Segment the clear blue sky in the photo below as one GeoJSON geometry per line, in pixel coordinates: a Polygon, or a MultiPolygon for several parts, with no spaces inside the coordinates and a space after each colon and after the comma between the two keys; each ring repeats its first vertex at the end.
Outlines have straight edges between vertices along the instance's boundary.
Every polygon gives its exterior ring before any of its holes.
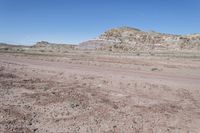
{"type": "Polygon", "coordinates": [[[44,40],[52,42],[71,43],[77,43],[97,36],[106,30],[114,27],[127,26],[139,28],[143,30],[152,30],[167,33],[177,34],[200,33],[200,0],[0,0],[0,42],[16,43],[23,44],[32,44],[37,41],[44,40]]]}

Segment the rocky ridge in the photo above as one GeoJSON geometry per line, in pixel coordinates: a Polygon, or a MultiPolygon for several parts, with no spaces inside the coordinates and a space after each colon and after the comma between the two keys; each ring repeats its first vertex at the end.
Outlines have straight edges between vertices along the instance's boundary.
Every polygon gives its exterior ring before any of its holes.
{"type": "Polygon", "coordinates": [[[161,51],[166,50],[170,51],[183,50],[190,50],[199,51],[200,49],[200,34],[184,35],[179,35],[165,34],[152,31],[148,32],[142,31],[138,29],[134,28],[126,27],[121,27],[119,28],[115,28],[107,31],[95,39],[80,43],[79,47],[80,49],[91,50],[98,50],[119,51],[161,51]]]}

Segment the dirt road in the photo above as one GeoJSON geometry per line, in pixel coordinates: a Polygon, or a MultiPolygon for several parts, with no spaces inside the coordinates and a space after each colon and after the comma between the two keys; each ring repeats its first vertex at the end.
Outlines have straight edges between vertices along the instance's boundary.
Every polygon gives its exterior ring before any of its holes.
{"type": "Polygon", "coordinates": [[[94,74],[104,76],[122,77],[123,76],[134,79],[140,79],[140,80],[156,82],[163,83],[161,82],[175,84],[181,86],[186,85],[195,87],[199,87],[200,85],[200,74],[198,74],[200,70],[199,70],[197,74],[196,72],[192,73],[190,73],[190,75],[183,74],[186,72],[179,73],[173,72],[174,73],[167,72],[157,71],[159,72],[146,71],[123,68],[109,67],[89,66],[91,65],[77,64],[58,62],[52,62],[43,60],[39,60],[35,59],[35,60],[22,57],[18,58],[13,58],[13,56],[9,57],[1,56],[0,57],[1,62],[7,63],[24,65],[24,66],[32,68],[37,68],[41,70],[50,70],[58,72],[75,72],[81,74],[81,73],[94,74]]]}

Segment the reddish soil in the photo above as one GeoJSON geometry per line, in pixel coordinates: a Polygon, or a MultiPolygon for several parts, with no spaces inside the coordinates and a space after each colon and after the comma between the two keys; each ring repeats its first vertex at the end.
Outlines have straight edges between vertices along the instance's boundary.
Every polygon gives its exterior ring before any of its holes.
{"type": "Polygon", "coordinates": [[[129,56],[119,57],[115,55],[96,55],[85,53],[80,54],[76,53],[72,55],[68,54],[64,56],[51,56],[24,54],[4,53],[0,53],[0,132],[11,133],[18,133],[22,132],[29,133],[64,133],[68,132],[72,133],[76,132],[85,133],[101,132],[114,133],[128,133],[126,132],[142,133],[200,133],[200,61],[196,59],[153,57],[147,57],[129,56]]]}

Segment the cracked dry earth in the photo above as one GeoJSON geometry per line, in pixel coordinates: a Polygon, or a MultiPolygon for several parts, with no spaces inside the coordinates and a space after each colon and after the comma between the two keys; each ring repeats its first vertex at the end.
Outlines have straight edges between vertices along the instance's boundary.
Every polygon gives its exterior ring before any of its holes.
{"type": "Polygon", "coordinates": [[[200,133],[200,64],[198,60],[185,60],[177,59],[171,60],[138,58],[130,59],[120,59],[117,57],[109,57],[97,58],[95,63],[88,60],[76,60],[71,57],[65,57],[61,58],[53,57],[30,55],[19,55],[0,53],[0,132],[5,133],[92,133],[97,132],[114,133],[200,133]],[[157,67],[159,71],[154,71],[153,67],[157,67]]]}

